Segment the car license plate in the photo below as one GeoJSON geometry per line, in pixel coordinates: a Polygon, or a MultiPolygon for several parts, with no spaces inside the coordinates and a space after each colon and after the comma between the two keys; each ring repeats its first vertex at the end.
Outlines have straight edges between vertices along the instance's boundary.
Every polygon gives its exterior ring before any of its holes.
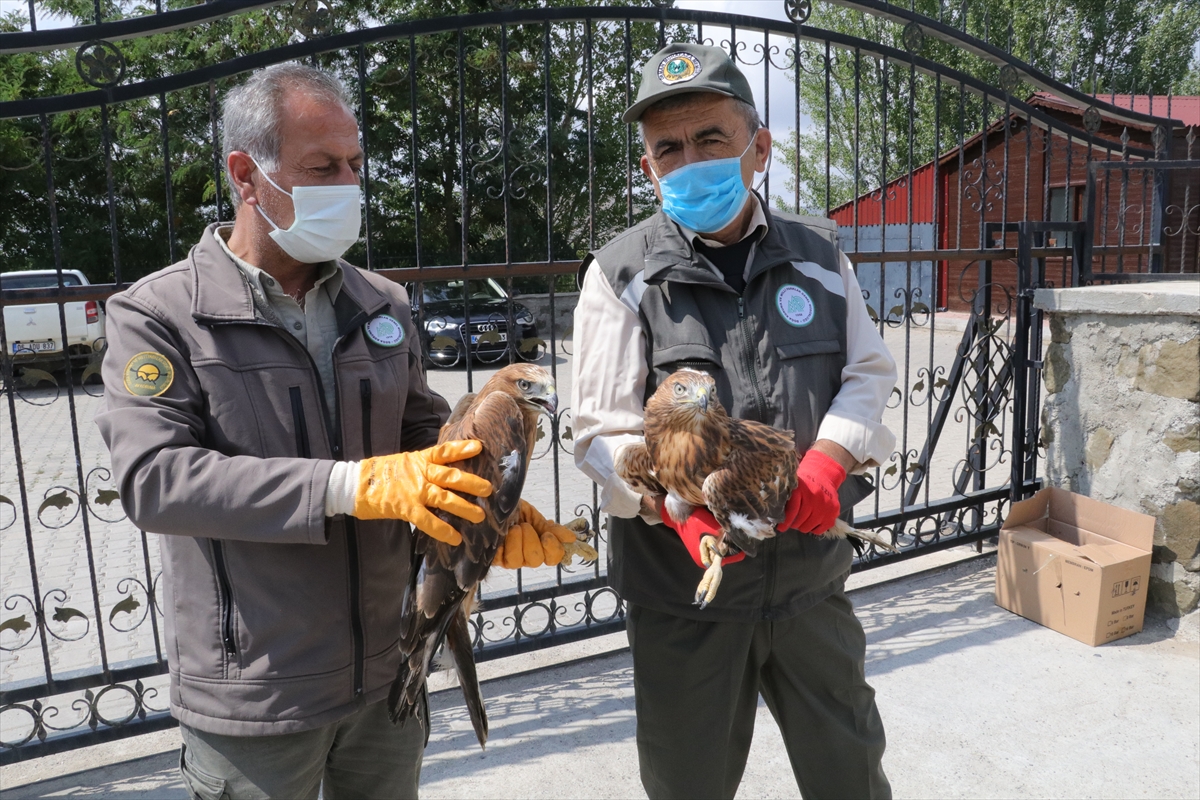
{"type": "Polygon", "coordinates": [[[37,352],[52,352],[57,349],[56,344],[53,340],[47,340],[43,341],[13,342],[12,349],[14,354],[20,353],[37,352]]]}
{"type": "MultiPolygon", "coordinates": [[[[503,343],[507,341],[507,333],[498,333],[498,342],[503,343]]],[[[480,338],[483,334],[478,334],[476,335],[471,335],[471,343],[473,344],[477,343],[480,338]]]]}

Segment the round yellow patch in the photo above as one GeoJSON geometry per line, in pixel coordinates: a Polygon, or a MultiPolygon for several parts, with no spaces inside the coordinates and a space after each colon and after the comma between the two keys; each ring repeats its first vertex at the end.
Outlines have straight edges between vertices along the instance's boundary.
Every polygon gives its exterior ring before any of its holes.
{"type": "Polygon", "coordinates": [[[151,397],[159,396],[166,392],[173,382],[174,372],[170,361],[160,353],[148,351],[134,355],[127,364],[124,373],[124,384],[129,393],[136,396],[151,397]]]}

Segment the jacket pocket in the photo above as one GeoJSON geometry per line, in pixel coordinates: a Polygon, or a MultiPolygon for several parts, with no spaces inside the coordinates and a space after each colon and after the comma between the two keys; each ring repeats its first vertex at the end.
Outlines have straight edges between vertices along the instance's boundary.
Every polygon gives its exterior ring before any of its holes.
{"type": "Polygon", "coordinates": [[[361,409],[362,417],[361,423],[363,442],[363,458],[369,458],[373,456],[371,429],[372,388],[370,379],[360,379],[360,386],[361,409]]]}
{"type": "Polygon", "coordinates": [[[289,389],[295,434],[297,455],[302,458],[311,458],[311,453],[301,388],[296,386],[289,389]]]}
{"type": "Polygon", "coordinates": [[[214,570],[217,578],[220,597],[221,629],[222,646],[226,654],[237,656],[237,645],[233,630],[234,614],[232,592],[225,557],[223,541],[212,539],[212,546],[214,570]]]}
{"type": "Polygon", "coordinates": [[[816,339],[818,340],[801,341],[777,345],[775,349],[779,359],[786,359],[814,355],[841,353],[842,347],[838,339],[816,339]]]}
{"type": "Polygon", "coordinates": [[[196,766],[188,756],[188,749],[185,743],[181,748],[179,768],[181,776],[191,796],[200,800],[227,800],[230,796],[226,790],[227,782],[223,779],[208,774],[196,766]]]}

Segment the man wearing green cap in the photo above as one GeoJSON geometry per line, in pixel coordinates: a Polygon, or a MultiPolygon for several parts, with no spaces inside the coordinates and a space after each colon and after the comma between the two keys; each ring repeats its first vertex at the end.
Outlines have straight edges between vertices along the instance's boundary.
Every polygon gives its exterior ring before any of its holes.
{"type": "Polygon", "coordinates": [[[798,786],[805,797],[890,797],[890,788],[881,766],[885,732],[864,672],[865,636],[843,589],[854,554],[849,543],[818,537],[872,490],[861,473],[889,459],[896,438],[879,422],[896,378],[895,364],[870,320],[856,279],[837,243],[833,222],[773,212],[750,187],[755,172],[765,172],[771,148],[771,133],[761,125],[747,80],[722,49],[692,44],[670,44],[645,63],[637,100],[622,119],[639,123],[645,149],[641,164],[663,208],[585,259],[575,320],[574,417],[576,464],[602,486],[601,505],[611,516],[610,580],[628,603],[628,632],[633,655],[641,778],[650,797],[734,797],[744,770],[760,694],[781,728],[798,786]],[[797,488],[777,536],[762,541],[758,556],[729,566],[715,600],[702,610],[691,604],[701,571],[697,547],[700,537],[715,530],[715,519],[703,508],[685,514],[673,501],[638,495],[613,472],[621,447],[641,441],[644,403],[666,377],[685,366],[712,374],[720,401],[730,414],[794,431],[800,459],[797,488]]]}

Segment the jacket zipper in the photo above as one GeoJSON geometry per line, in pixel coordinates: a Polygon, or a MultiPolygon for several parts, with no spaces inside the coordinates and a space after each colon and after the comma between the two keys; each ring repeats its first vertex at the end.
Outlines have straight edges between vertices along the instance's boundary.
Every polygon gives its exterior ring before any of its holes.
{"type": "MultiPolygon", "coordinates": [[[[360,587],[361,583],[358,538],[355,518],[347,515],[344,520],[348,566],[348,581],[352,638],[354,654],[353,669],[353,697],[356,703],[361,703],[364,698],[365,637],[360,608],[360,587]]],[[[325,407],[326,419],[332,419],[330,427],[332,439],[332,448],[335,459],[340,460],[342,451],[342,433],[340,409],[340,389],[337,376],[336,351],[343,337],[339,337],[333,347],[335,408],[330,418],[329,409],[325,407]]],[[[360,394],[363,387],[360,382],[360,394]]]]}
{"type": "Polygon", "coordinates": [[[222,613],[222,643],[226,654],[237,656],[237,648],[233,633],[233,610],[231,586],[224,557],[222,540],[212,539],[212,545],[214,565],[221,597],[222,613]]]}
{"type": "MultiPolygon", "coordinates": [[[[361,579],[359,561],[359,552],[356,522],[352,516],[346,516],[344,521],[348,566],[348,581],[352,637],[354,653],[353,670],[353,696],[356,702],[361,702],[364,694],[365,639],[360,606],[360,589],[361,579]]],[[[333,345],[335,407],[331,413],[323,391],[318,393],[334,460],[342,460],[342,431],[340,409],[340,388],[337,372],[337,349],[343,339],[340,335],[333,345]]],[[[285,335],[303,351],[308,359],[314,375],[320,376],[315,363],[307,349],[301,346],[297,340],[285,331],[285,335]]]]}
{"type": "MultiPolygon", "coordinates": [[[[359,551],[354,517],[346,516],[344,523],[346,538],[351,628],[354,653],[353,682],[353,696],[356,701],[362,701],[364,690],[365,639],[360,608],[360,582],[359,551]]],[[[337,378],[336,351],[343,337],[339,337],[333,346],[335,407],[332,414],[322,390],[318,392],[326,432],[329,437],[331,451],[335,460],[342,460],[341,418],[340,413],[340,388],[337,378]]],[[[311,354],[292,335],[280,329],[283,335],[303,352],[309,363],[312,375],[320,375],[311,354]]],[[[293,387],[292,392],[293,409],[297,408],[300,398],[300,387],[293,387]]],[[[304,441],[307,448],[307,429],[305,425],[304,441]]]]}
{"type": "MultiPolygon", "coordinates": [[[[354,653],[353,682],[353,695],[356,702],[361,702],[364,694],[365,639],[360,607],[360,586],[361,582],[358,541],[355,518],[346,515],[344,522],[346,537],[351,628],[354,653]]],[[[335,407],[331,413],[323,391],[318,393],[334,460],[342,460],[342,431],[340,409],[340,388],[337,372],[337,349],[343,339],[340,335],[333,345],[335,407]]],[[[304,352],[309,361],[313,375],[320,376],[311,354],[293,337],[284,330],[284,335],[304,352]]]]}
{"type": "MultiPolygon", "coordinates": [[[[746,317],[743,296],[738,296],[738,315],[743,344],[743,352],[747,373],[752,386],[756,413],[760,422],[766,418],[766,404],[759,385],[757,371],[755,365],[755,355],[749,329],[749,323],[746,317]]],[[[764,543],[766,550],[764,554],[764,574],[762,614],[764,619],[769,617],[769,610],[775,582],[775,570],[776,540],[772,539],[764,543]]]]}
{"type": "Polygon", "coordinates": [[[744,357],[747,370],[754,393],[755,409],[759,421],[763,421],[765,417],[766,403],[761,391],[755,366],[755,356],[749,330],[749,323],[745,315],[743,296],[738,296],[738,313],[739,325],[742,335],[744,357]]]}
{"type": "MultiPolygon", "coordinates": [[[[352,637],[354,650],[354,699],[361,703],[364,691],[364,676],[365,646],[360,606],[360,585],[361,579],[359,566],[357,534],[354,517],[347,516],[344,523],[346,532],[352,637]]],[[[342,459],[342,447],[340,407],[336,407],[331,415],[323,390],[317,392],[334,461],[342,459]]],[[[291,345],[299,349],[307,360],[313,375],[319,376],[319,371],[310,353],[298,340],[279,325],[269,322],[255,322],[277,329],[291,345]]],[[[337,378],[337,349],[344,337],[340,335],[333,345],[335,404],[340,396],[340,388],[337,378]]],[[[227,642],[232,643],[232,636],[227,636],[227,642]]],[[[307,443],[307,427],[303,436],[307,443]]],[[[232,631],[231,621],[226,629],[232,631]]],[[[217,571],[223,571],[223,564],[217,571]]],[[[227,603],[227,620],[229,611],[227,603]]]]}
{"type": "Polygon", "coordinates": [[[371,440],[371,420],[372,394],[371,381],[367,379],[360,379],[360,391],[362,415],[363,451],[363,458],[369,458],[373,456],[371,440]]]}

